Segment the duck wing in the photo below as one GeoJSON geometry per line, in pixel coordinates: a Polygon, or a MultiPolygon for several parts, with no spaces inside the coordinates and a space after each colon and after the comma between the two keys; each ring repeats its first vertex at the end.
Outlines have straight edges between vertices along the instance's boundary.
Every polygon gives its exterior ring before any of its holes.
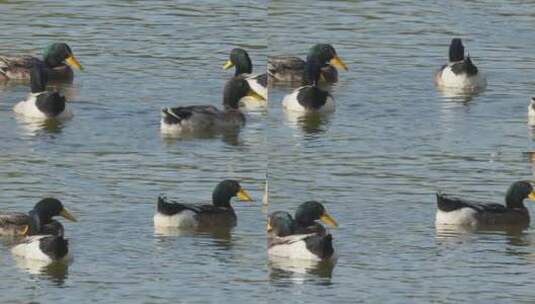
{"type": "Polygon", "coordinates": [[[170,108],[162,108],[162,114],[165,122],[170,124],[174,124],[181,123],[185,120],[189,120],[195,117],[207,119],[213,119],[221,116],[221,112],[216,107],[208,105],[200,105],[196,106],[189,106],[170,108]]]}
{"type": "Polygon", "coordinates": [[[28,226],[32,226],[32,219],[28,214],[24,213],[20,213],[0,213],[0,235],[14,235],[22,233],[22,230],[28,226]]]}
{"type": "Polygon", "coordinates": [[[197,214],[217,214],[221,213],[228,212],[228,208],[217,207],[211,204],[191,204],[181,203],[174,201],[169,200],[163,196],[158,197],[157,211],[167,215],[173,215],[181,212],[185,210],[189,210],[194,212],[197,214]]]}
{"type": "Polygon", "coordinates": [[[30,56],[8,56],[0,55],[0,73],[12,79],[29,79],[29,72],[32,67],[37,64],[43,65],[44,63],[36,57],[30,56]]]}
{"type": "Polygon", "coordinates": [[[298,57],[292,56],[287,56],[281,55],[283,56],[268,56],[268,73],[281,72],[289,70],[304,70],[305,61],[298,57]]]}
{"type": "Polygon", "coordinates": [[[268,71],[268,75],[274,79],[281,81],[297,82],[302,80],[305,63],[304,60],[297,57],[289,56],[270,56],[268,59],[267,69],[268,71]]]}
{"type": "Polygon", "coordinates": [[[0,213],[0,227],[3,227],[9,225],[27,225],[31,222],[31,218],[28,214],[24,213],[17,212],[15,213],[0,213]]]}
{"type": "Polygon", "coordinates": [[[503,205],[499,204],[487,204],[476,202],[472,202],[456,197],[455,197],[438,192],[437,195],[437,205],[438,209],[445,212],[449,212],[457,210],[464,208],[469,208],[473,209],[478,212],[501,213],[506,213],[510,209],[503,205]]]}

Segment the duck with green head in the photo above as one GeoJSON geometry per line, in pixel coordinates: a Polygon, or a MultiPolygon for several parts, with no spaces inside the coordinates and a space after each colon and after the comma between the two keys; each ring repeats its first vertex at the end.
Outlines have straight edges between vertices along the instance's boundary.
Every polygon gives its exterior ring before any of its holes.
{"type": "Polygon", "coordinates": [[[161,228],[198,229],[231,228],[237,224],[237,217],[231,205],[231,198],[236,197],[242,201],[249,202],[253,200],[241,186],[238,181],[232,180],[224,180],[217,185],[212,194],[212,204],[203,203],[195,204],[190,204],[174,202],[169,200],[163,196],[158,197],[157,208],[153,220],[156,229],[161,228]]]}
{"type": "Polygon", "coordinates": [[[452,225],[479,228],[477,227],[496,227],[513,226],[525,228],[529,226],[530,220],[529,210],[524,205],[523,201],[527,199],[535,201],[535,192],[531,181],[517,181],[510,186],[505,196],[505,205],[499,204],[485,204],[464,199],[450,196],[443,193],[437,193],[437,201],[436,226],[447,225],[452,225]]]}
{"type": "Polygon", "coordinates": [[[219,132],[223,130],[234,129],[238,129],[244,125],[246,120],[244,115],[240,110],[240,100],[248,96],[254,96],[255,94],[245,79],[238,77],[233,77],[226,83],[223,94],[223,108],[222,110],[210,105],[203,105],[183,106],[172,108],[163,108],[161,112],[161,132],[165,134],[178,135],[185,133],[210,132],[219,132]]]}
{"type": "MultiPolygon", "coordinates": [[[[269,81],[274,82],[292,83],[301,84],[306,83],[306,61],[303,60],[297,57],[289,56],[270,56],[268,59],[268,69],[269,81]]],[[[334,83],[338,81],[338,73],[337,69],[347,70],[347,67],[337,54],[333,46],[329,44],[317,44],[310,48],[306,58],[314,57],[319,58],[323,62],[320,67],[320,81],[329,84],[334,83]]]]}
{"type": "Polygon", "coordinates": [[[252,62],[247,51],[241,48],[234,48],[231,52],[228,60],[222,68],[226,70],[235,67],[235,72],[234,77],[241,77],[247,81],[251,89],[256,95],[242,100],[243,106],[255,106],[259,104],[265,105],[267,101],[267,73],[259,74],[252,74],[253,68],[252,62]]]}
{"type": "Polygon", "coordinates": [[[324,206],[320,203],[316,201],[308,201],[301,204],[296,210],[294,215],[296,224],[296,233],[316,233],[325,234],[326,230],[324,226],[317,221],[320,221],[325,224],[334,228],[338,226],[337,222],[327,212],[324,206]]]}
{"type": "Polygon", "coordinates": [[[318,45],[313,48],[320,50],[325,49],[325,52],[314,51],[307,58],[304,69],[305,69],[303,81],[305,85],[298,88],[283,98],[282,103],[284,109],[288,111],[300,113],[327,113],[335,111],[335,101],[333,97],[329,92],[322,89],[319,85],[322,67],[328,63],[333,58],[338,58],[326,51],[331,49],[326,45],[318,45]]]}
{"type": "Polygon", "coordinates": [[[53,219],[53,217],[60,216],[76,223],[76,218],[70,214],[60,201],[54,198],[46,198],[39,201],[30,212],[26,213],[15,212],[9,213],[0,213],[0,236],[36,235],[43,234],[63,235],[63,226],[57,221],[53,219]]]}
{"type": "Polygon", "coordinates": [[[271,257],[278,257],[294,259],[322,261],[331,259],[334,255],[334,250],[332,242],[332,235],[327,232],[325,228],[315,221],[319,220],[323,221],[334,227],[337,226],[336,222],[325,210],[322,204],[314,201],[304,203],[299,206],[296,212],[296,221],[288,212],[282,211],[278,211],[271,213],[268,217],[267,231],[268,235],[268,255],[271,257]]]}
{"type": "Polygon", "coordinates": [[[62,119],[71,118],[73,115],[68,105],[64,96],[62,96],[57,92],[50,92],[45,89],[48,81],[48,75],[42,66],[38,65],[32,67],[30,73],[30,84],[31,92],[27,99],[16,104],[13,109],[15,113],[26,117],[40,119],[51,119],[49,118],[62,119]]]}
{"type": "Polygon", "coordinates": [[[0,80],[7,80],[11,79],[16,80],[30,80],[30,70],[36,66],[42,66],[50,80],[56,80],[71,81],[73,78],[73,72],[72,68],[82,70],[83,68],[74,55],[70,47],[65,43],[53,43],[47,47],[44,51],[42,60],[32,56],[16,56],[0,55],[0,80]]]}

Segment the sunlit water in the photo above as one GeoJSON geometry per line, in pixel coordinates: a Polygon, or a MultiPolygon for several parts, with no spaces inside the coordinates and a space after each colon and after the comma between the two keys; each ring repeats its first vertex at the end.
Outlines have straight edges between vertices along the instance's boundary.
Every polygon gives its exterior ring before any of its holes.
{"type": "Polygon", "coordinates": [[[65,224],[75,261],[69,266],[53,265],[44,268],[15,260],[9,253],[9,245],[1,243],[0,302],[26,303],[30,301],[70,303],[95,302],[131,303],[258,302],[447,302],[529,302],[535,300],[532,284],[535,278],[535,236],[530,229],[522,233],[434,230],[435,191],[441,190],[480,200],[503,201],[504,192],[512,181],[532,177],[532,165],[522,152],[531,150],[533,134],[527,123],[527,106],[533,90],[534,8],[529,3],[480,1],[427,2],[277,1],[202,1],[180,5],[165,1],[137,2],[41,2],[0,1],[2,24],[0,52],[38,53],[51,41],[67,41],[87,70],[77,73],[73,85],[60,87],[72,102],[73,119],[57,124],[40,125],[14,116],[12,106],[26,96],[28,87],[12,84],[0,87],[0,165],[2,210],[29,210],[40,197],[56,196],[80,219],[78,224],[65,224]],[[351,70],[342,73],[334,92],[338,111],[326,117],[299,118],[286,116],[279,104],[287,89],[271,89],[269,111],[249,112],[247,125],[238,135],[177,139],[162,137],[159,132],[160,107],[193,104],[220,104],[223,84],[232,73],[221,69],[231,48],[239,45],[249,50],[258,73],[265,66],[267,54],[292,54],[304,57],[308,48],[316,42],[332,42],[351,70]],[[298,203],[312,198],[322,201],[341,226],[333,232],[339,257],[336,266],[296,264],[267,260],[264,230],[266,213],[261,204],[267,165],[270,178],[270,210],[294,210],[298,203]],[[230,235],[197,234],[155,235],[151,222],[157,196],[161,193],[185,201],[208,200],[215,184],[223,178],[237,178],[256,200],[253,205],[235,202],[239,223],[230,235]],[[475,63],[488,76],[488,89],[476,96],[452,97],[435,90],[431,74],[445,62],[450,39],[456,35],[462,38],[475,63]]]}

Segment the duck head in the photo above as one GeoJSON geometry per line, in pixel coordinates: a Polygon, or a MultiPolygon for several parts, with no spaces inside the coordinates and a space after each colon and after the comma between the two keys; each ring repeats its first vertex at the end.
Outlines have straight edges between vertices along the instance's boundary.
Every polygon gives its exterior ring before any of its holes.
{"type": "Polygon", "coordinates": [[[83,68],[74,55],[70,47],[65,43],[53,43],[45,49],[43,58],[46,65],[52,68],[59,66],[65,63],[75,69],[82,70],[83,68]]]}
{"type": "Polygon", "coordinates": [[[268,217],[267,232],[275,235],[281,237],[287,236],[293,234],[295,228],[295,224],[293,219],[291,215],[287,212],[283,211],[277,211],[272,213],[268,217]]]}
{"type": "Polygon", "coordinates": [[[525,208],[523,204],[523,200],[526,199],[535,200],[535,193],[532,184],[528,181],[517,181],[510,186],[506,194],[505,198],[507,207],[512,208],[525,208]]]}
{"type": "Polygon", "coordinates": [[[337,223],[326,211],[323,205],[316,201],[307,201],[299,206],[296,211],[295,216],[295,220],[298,226],[307,227],[315,224],[315,221],[318,220],[332,227],[337,227],[337,223]]]}
{"type": "Polygon", "coordinates": [[[230,68],[235,66],[235,76],[243,74],[248,74],[252,73],[252,62],[248,54],[244,49],[238,48],[234,48],[231,52],[228,60],[222,68],[226,70],[230,68]]]}
{"type": "Polygon", "coordinates": [[[224,180],[217,185],[213,192],[212,196],[212,200],[214,205],[220,207],[230,207],[230,201],[233,197],[237,197],[241,201],[249,202],[253,200],[251,198],[248,194],[241,186],[238,181],[232,180],[224,180]]]}
{"type": "Polygon", "coordinates": [[[76,218],[69,213],[58,199],[52,198],[45,198],[40,201],[36,204],[31,212],[37,215],[42,225],[50,223],[52,218],[56,216],[61,216],[71,221],[76,222],[76,218]]]}
{"type": "Polygon", "coordinates": [[[329,64],[339,69],[348,70],[347,66],[337,54],[335,49],[332,45],[328,44],[315,44],[309,51],[307,55],[307,61],[311,60],[315,60],[319,62],[323,66],[329,64]]]}

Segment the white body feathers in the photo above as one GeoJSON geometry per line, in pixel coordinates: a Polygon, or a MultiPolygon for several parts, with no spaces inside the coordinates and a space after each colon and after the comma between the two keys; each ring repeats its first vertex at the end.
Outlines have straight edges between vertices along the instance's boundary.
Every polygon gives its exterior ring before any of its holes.
{"type": "MultiPolygon", "coordinates": [[[[44,92],[38,93],[30,93],[27,99],[16,104],[13,109],[16,114],[22,115],[29,118],[44,119],[51,118],[41,111],[36,105],[37,97],[44,92]]],[[[61,119],[67,119],[72,117],[73,115],[68,106],[68,104],[65,104],[65,109],[59,114],[52,118],[61,119]]]]}
{"type": "Polygon", "coordinates": [[[190,210],[184,210],[174,215],[167,215],[157,212],[156,213],[153,218],[155,227],[168,228],[177,228],[196,229],[199,224],[196,213],[190,210]]]}
{"type": "Polygon", "coordinates": [[[317,261],[321,261],[321,258],[310,251],[308,249],[306,246],[305,239],[314,234],[302,234],[300,235],[292,235],[284,237],[274,237],[278,240],[276,245],[271,246],[268,250],[268,255],[273,257],[277,257],[293,259],[297,259],[317,261]]]}
{"type": "Polygon", "coordinates": [[[335,101],[333,97],[329,94],[327,98],[326,102],[323,106],[316,110],[307,109],[299,103],[298,98],[299,91],[306,87],[299,87],[289,94],[284,97],[282,101],[283,108],[288,111],[300,112],[304,113],[313,111],[322,113],[335,112],[335,101]]]}
{"type": "Polygon", "coordinates": [[[465,207],[456,210],[447,212],[437,209],[436,218],[436,225],[449,225],[470,226],[475,226],[479,223],[475,217],[477,211],[472,208],[465,207]]]}
{"type": "Polygon", "coordinates": [[[48,235],[38,235],[36,236],[30,236],[25,238],[22,243],[15,245],[11,250],[12,254],[18,257],[26,259],[39,261],[47,263],[58,261],[68,261],[71,257],[69,252],[64,257],[59,260],[55,260],[46,254],[41,250],[39,241],[41,238],[48,237],[48,235]]]}
{"type": "Polygon", "coordinates": [[[261,84],[258,80],[259,75],[244,75],[247,82],[252,90],[259,95],[263,97],[266,102],[268,93],[267,88],[261,84]]]}
{"type": "Polygon", "coordinates": [[[459,89],[468,90],[472,90],[476,91],[485,88],[487,84],[486,78],[479,72],[476,74],[470,76],[464,73],[462,74],[456,74],[452,71],[451,63],[445,67],[437,73],[436,78],[436,82],[439,87],[446,88],[459,89]]]}

